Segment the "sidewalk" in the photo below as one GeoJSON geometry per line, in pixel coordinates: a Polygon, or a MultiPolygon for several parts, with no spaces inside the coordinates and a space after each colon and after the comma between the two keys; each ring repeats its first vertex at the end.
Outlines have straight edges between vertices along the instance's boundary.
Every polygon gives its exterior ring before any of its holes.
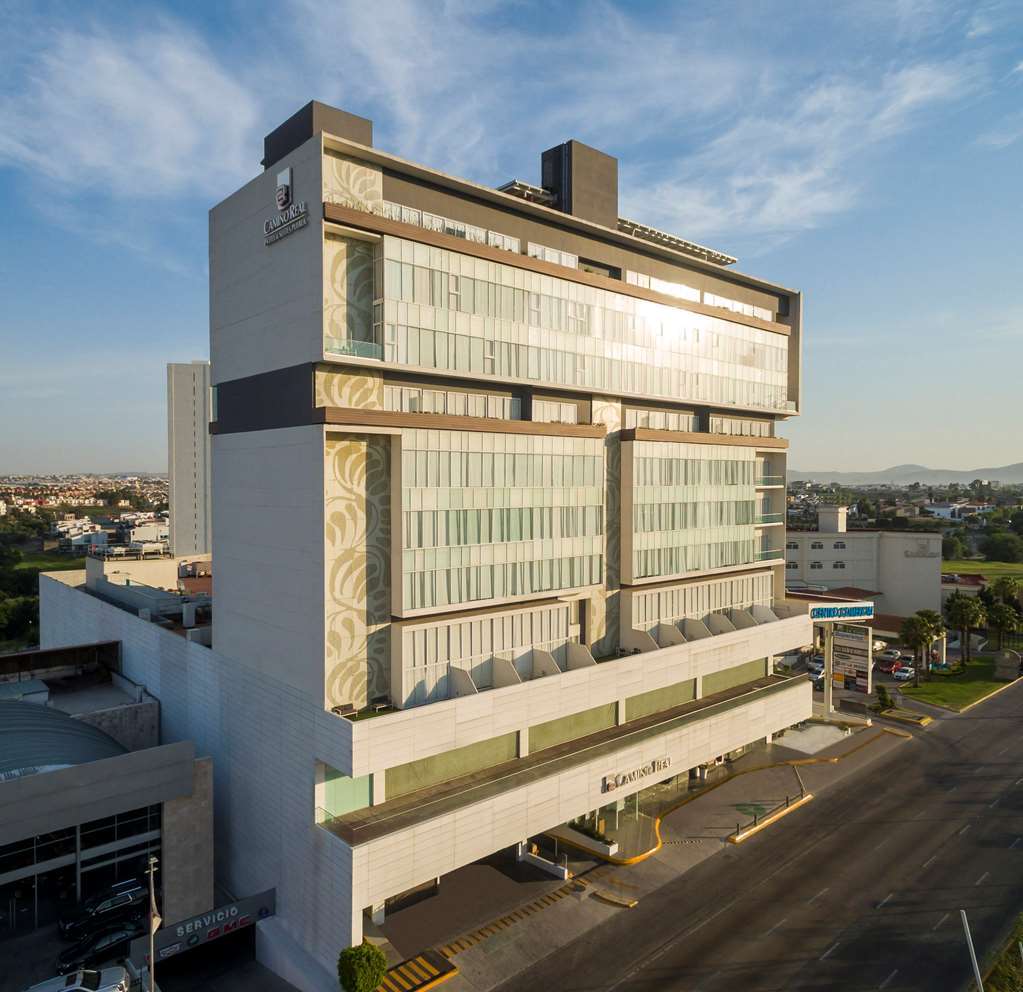
{"type": "Polygon", "coordinates": [[[825,790],[906,742],[911,735],[876,726],[856,732],[813,755],[777,743],[757,749],[732,764],[731,773],[690,796],[676,792],[673,809],[662,812],[658,828],[661,844],[639,863],[627,865],[604,864],[560,886],[555,892],[526,911],[509,914],[441,948],[461,970],[445,984],[447,992],[486,992],[616,914],[629,911],[623,907],[651,893],[724,848],[738,821],[744,825],[752,820],[754,812],[783,804],[786,796],[799,797],[801,781],[807,793],[825,790]]]}

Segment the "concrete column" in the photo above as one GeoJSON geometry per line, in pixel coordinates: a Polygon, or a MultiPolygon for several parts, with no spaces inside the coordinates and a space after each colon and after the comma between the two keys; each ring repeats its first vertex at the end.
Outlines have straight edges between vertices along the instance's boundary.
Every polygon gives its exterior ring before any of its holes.
{"type": "Polygon", "coordinates": [[[942,665],[947,665],[947,633],[941,637],[941,661],[942,665]]]}
{"type": "Polygon", "coordinates": [[[318,823],[322,822],[325,818],[325,764],[321,761],[316,761],[314,771],[314,821],[318,823]]]}
{"type": "Polygon", "coordinates": [[[695,699],[698,700],[703,698],[702,680],[704,678],[700,675],[695,677],[695,699]]]}
{"type": "Polygon", "coordinates": [[[620,726],[626,722],[626,700],[624,699],[617,700],[616,713],[616,723],[620,726]]]}
{"type": "Polygon", "coordinates": [[[385,776],[384,772],[380,772],[371,774],[371,788],[372,792],[371,799],[371,805],[376,806],[382,804],[385,800],[385,776]]]}
{"type": "Polygon", "coordinates": [[[373,923],[377,925],[381,925],[385,922],[386,916],[384,903],[382,903],[371,906],[371,918],[373,923]]]}
{"type": "Polygon", "coordinates": [[[767,744],[771,744],[773,740],[773,733],[767,733],[766,736],[766,742],[767,744]]]}
{"type": "Polygon", "coordinates": [[[518,730],[517,735],[517,753],[520,758],[528,756],[529,752],[529,728],[525,727],[518,730]]]}

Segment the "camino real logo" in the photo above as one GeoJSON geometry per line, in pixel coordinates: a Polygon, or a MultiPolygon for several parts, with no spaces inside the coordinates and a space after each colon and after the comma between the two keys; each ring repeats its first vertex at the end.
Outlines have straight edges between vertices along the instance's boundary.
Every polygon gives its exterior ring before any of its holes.
{"type": "Polygon", "coordinates": [[[292,168],[289,167],[277,173],[276,198],[277,209],[282,211],[292,204],[292,168]]]}
{"type": "Polygon", "coordinates": [[[277,173],[275,195],[275,200],[279,213],[264,222],[264,245],[270,245],[307,225],[308,221],[307,201],[294,201],[292,174],[292,168],[288,167],[277,173]]]}
{"type": "Polygon", "coordinates": [[[647,776],[669,768],[672,761],[668,755],[651,761],[628,772],[622,773],[615,773],[604,776],[601,786],[601,793],[609,793],[647,776]]]}

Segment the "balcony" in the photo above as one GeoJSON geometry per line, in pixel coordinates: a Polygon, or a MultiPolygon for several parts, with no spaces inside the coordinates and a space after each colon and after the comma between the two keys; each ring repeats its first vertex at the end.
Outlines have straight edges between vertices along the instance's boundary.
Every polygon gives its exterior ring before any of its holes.
{"type": "Polygon", "coordinates": [[[381,345],[371,341],[349,340],[327,337],[324,341],[324,353],[380,360],[383,356],[383,350],[381,345]]]}
{"type": "Polygon", "coordinates": [[[763,475],[755,478],[755,486],[760,488],[771,487],[782,487],[785,483],[785,479],[783,476],[763,475]]]}
{"type": "Polygon", "coordinates": [[[763,550],[755,553],[755,561],[759,562],[764,561],[783,560],[785,556],[784,549],[778,548],[776,549],[763,550]]]}
{"type": "Polygon", "coordinates": [[[785,513],[760,513],[755,516],[755,525],[762,525],[782,523],[785,519],[785,513]]]}

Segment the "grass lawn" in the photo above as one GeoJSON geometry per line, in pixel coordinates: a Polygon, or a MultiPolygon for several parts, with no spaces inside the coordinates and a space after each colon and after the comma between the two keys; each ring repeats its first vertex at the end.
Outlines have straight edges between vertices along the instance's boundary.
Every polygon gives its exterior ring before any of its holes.
{"type": "Polygon", "coordinates": [[[990,656],[979,656],[969,663],[965,674],[947,675],[933,675],[917,688],[907,685],[901,689],[904,696],[913,699],[954,710],[958,710],[1008,683],[993,680],[994,662],[990,656]]]}
{"type": "Polygon", "coordinates": [[[25,551],[21,562],[16,566],[16,570],[30,570],[45,571],[68,570],[76,569],[81,570],[85,568],[85,561],[84,556],[70,555],[57,552],[25,551]]]}
{"type": "Polygon", "coordinates": [[[942,573],[977,574],[982,574],[989,579],[993,579],[1003,575],[1009,575],[1023,580],[1023,563],[990,562],[982,559],[974,560],[951,560],[942,562],[942,573]]]}

